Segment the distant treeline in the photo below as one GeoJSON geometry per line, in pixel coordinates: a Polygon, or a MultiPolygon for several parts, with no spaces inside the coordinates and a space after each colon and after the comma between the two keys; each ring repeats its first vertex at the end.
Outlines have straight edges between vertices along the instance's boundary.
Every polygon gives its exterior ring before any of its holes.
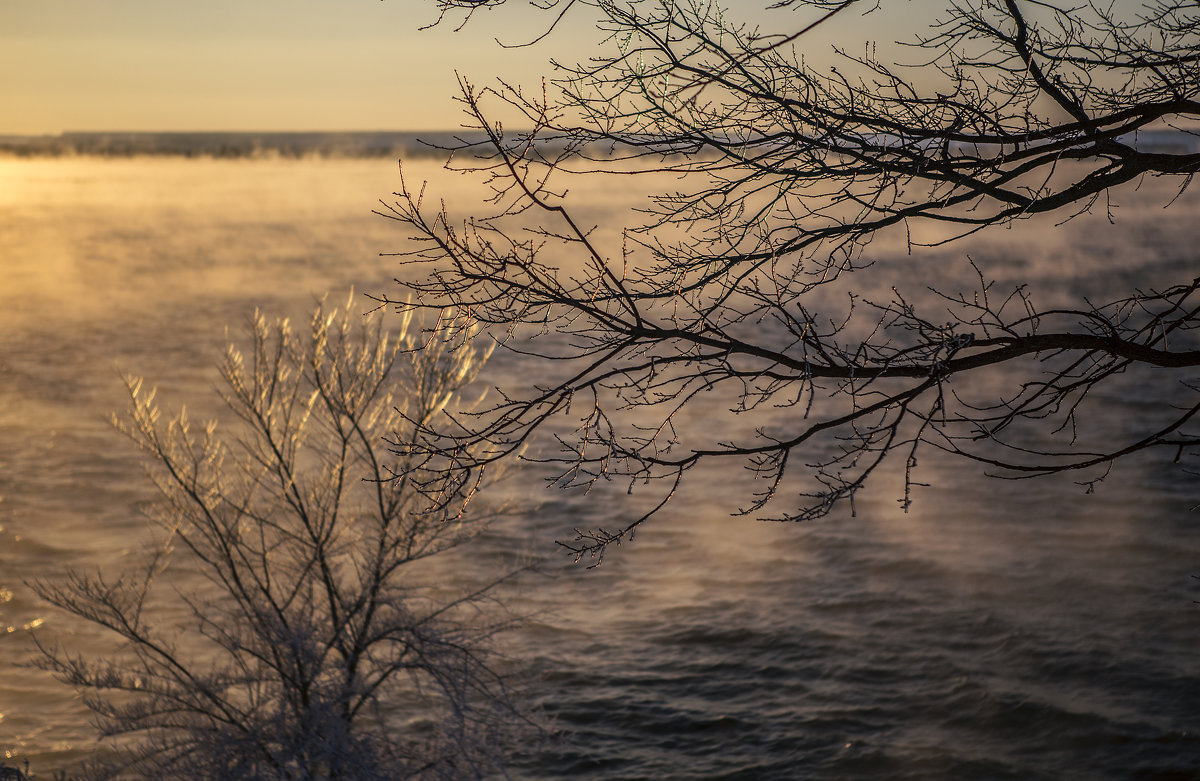
{"type": "Polygon", "coordinates": [[[79,155],[117,157],[150,156],[205,157],[213,158],[310,157],[347,158],[409,158],[444,155],[445,151],[436,147],[449,147],[462,144],[453,132],[278,132],[256,133],[234,132],[68,132],[57,135],[29,136],[0,136],[0,155],[53,157],[79,155]]]}
{"type": "MultiPolygon", "coordinates": [[[[482,136],[444,131],[415,132],[367,132],[68,132],[57,135],[29,136],[0,136],[0,156],[55,157],[78,155],[111,157],[162,156],[216,158],[397,158],[445,157],[448,149],[462,146],[465,141],[483,141],[482,136]]],[[[1117,139],[1145,151],[1164,153],[1200,153],[1200,130],[1155,129],[1142,131],[1117,139]]],[[[587,147],[589,157],[602,157],[614,151],[593,145],[587,147]]],[[[879,144],[906,144],[902,138],[879,138],[879,144]]],[[[543,154],[561,147],[561,141],[542,146],[543,154]]],[[[997,149],[974,149],[977,154],[997,154],[997,149]]]]}

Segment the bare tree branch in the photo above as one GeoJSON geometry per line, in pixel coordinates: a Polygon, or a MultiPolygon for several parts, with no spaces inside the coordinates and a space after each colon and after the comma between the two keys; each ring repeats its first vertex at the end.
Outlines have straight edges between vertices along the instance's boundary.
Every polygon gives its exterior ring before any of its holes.
{"type": "Polygon", "coordinates": [[[911,252],[1045,213],[1070,217],[1092,208],[1116,188],[1151,177],[1178,177],[1182,190],[1200,167],[1196,145],[1175,152],[1144,147],[1140,135],[1172,128],[1192,134],[1200,117],[1200,13],[1184,0],[1154,0],[1140,7],[1038,2],[952,2],[906,50],[927,64],[921,79],[869,49],[821,72],[806,65],[796,46],[835,13],[848,12],[849,2],[788,2],[793,14],[806,7],[814,18],[768,34],[732,21],[732,12],[711,4],[594,1],[610,42],[595,58],[557,70],[556,93],[529,93],[503,84],[480,90],[463,80],[461,97],[474,133],[455,148],[454,166],[478,172],[492,192],[494,210],[457,223],[444,205],[432,207],[405,184],[379,211],[414,231],[402,285],[412,300],[400,308],[453,308],[461,321],[484,327],[505,348],[542,359],[545,375],[533,389],[506,388],[490,408],[422,432],[421,451],[468,475],[525,450],[527,457],[560,467],[554,482],[580,488],[614,478],[661,487],[651,510],[607,531],[580,530],[567,547],[577,556],[600,556],[608,545],[626,538],[686,485],[689,472],[708,463],[739,462],[758,480],[738,511],[791,521],[818,517],[853,498],[891,454],[902,454],[907,508],[919,453],[932,446],[1012,476],[1107,468],[1132,453],[1163,446],[1193,453],[1200,441],[1196,428],[1200,278],[1193,272],[1159,289],[1040,311],[1022,286],[1000,296],[981,268],[976,290],[947,288],[933,264],[913,284],[932,290],[916,300],[897,288],[884,298],[863,293],[884,270],[867,248],[882,231],[905,230],[911,252]],[[1027,434],[1033,426],[1050,438],[1086,429],[1092,397],[1136,372],[1179,407],[1126,442],[1051,445],[1027,434]],[[638,222],[595,230],[575,211],[563,185],[571,176],[611,175],[626,186],[678,176],[679,190],[654,194],[638,222]],[[487,117],[496,101],[522,113],[528,128],[509,135],[487,117]],[[718,412],[703,404],[709,390],[730,404],[718,412]],[[924,246],[917,235],[927,225],[941,228],[924,246]]]}

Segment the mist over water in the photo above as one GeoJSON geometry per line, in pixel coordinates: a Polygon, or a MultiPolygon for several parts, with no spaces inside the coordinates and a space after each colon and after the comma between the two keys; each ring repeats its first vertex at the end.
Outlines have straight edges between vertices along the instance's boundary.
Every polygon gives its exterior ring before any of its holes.
{"type": "MultiPolygon", "coordinates": [[[[553,551],[577,527],[614,526],[631,511],[625,484],[602,484],[589,495],[540,490],[545,475],[532,468],[514,474],[500,492],[537,503],[489,532],[475,554],[482,568],[508,555],[549,555],[543,574],[526,579],[511,596],[531,623],[505,640],[505,650],[529,667],[529,694],[559,734],[515,759],[518,778],[792,779],[1188,778],[1200,768],[1200,556],[1200,482],[1164,453],[1150,453],[1120,467],[1091,495],[1069,477],[1012,483],[987,480],[969,465],[926,454],[913,510],[899,511],[899,476],[886,475],[849,511],[801,526],[730,518],[747,484],[739,474],[699,474],[667,512],[589,571],[553,551]]],[[[29,761],[39,774],[70,767],[95,748],[87,714],[69,688],[19,664],[34,653],[31,635],[85,649],[105,649],[104,635],[38,603],[23,582],[77,567],[118,567],[134,558],[149,534],[138,508],[154,498],[139,455],[105,420],[125,406],[122,371],[147,377],[170,409],[186,403],[196,419],[217,413],[212,390],[227,325],[235,337],[254,310],[302,318],[325,291],[393,291],[398,261],[378,254],[405,249],[399,226],[369,212],[399,184],[394,163],[377,160],[199,160],[136,158],[0,160],[0,750],[29,761]]],[[[966,252],[1004,284],[1028,279],[1038,304],[1050,306],[1196,276],[1200,201],[1189,193],[1163,211],[1174,192],[1152,181],[1120,195],[1115,225],[1098,213],[1065,224],[1025,223],[912,257],[900,236],[882,237],[872,248],[886,286],[936,264],[941,282],[971,284],[966,252]]],[[[1117,437],[1167,411],[1168,389],[1142,386],[1110,399],[1093,435],[1117,437]]],[[[431,197],[476,204],[469,182],[425,161],[405,169],[410,180],[431,178],[431,197]]],[[[571,188],[603,226],[626,208],[623,191],[596,184],[571,188]]],[[[497,385],[536,373],[520,355],[497,353],[487,371],[497,385]]]]}

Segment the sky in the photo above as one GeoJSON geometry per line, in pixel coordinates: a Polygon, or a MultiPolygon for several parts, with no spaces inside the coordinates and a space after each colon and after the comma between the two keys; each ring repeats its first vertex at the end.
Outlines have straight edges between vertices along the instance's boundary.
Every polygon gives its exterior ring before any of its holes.
{"type": "MultiPolygon", "coordinates": [[[[426,130],[456,128],[464,121],[461,108],[455,101],[457,72],[482,85],[499,75],[518,83],[538,85],[551,57],[574,62],[593,50],[600,37],[586,8],[573,9],[563,24],[538,45],[508,50],[496,44],[528,42],[544,30],[548,17],[515,0],[498,9],[484,9],[458,32],[454,21],[424,30],[438,15],[430,0],[0,0],[0,134],[53,134],[65,131],[133,131],[426,130]]],[[[734,8],[766,5],[729,0],[734,8]]],[[[871,34],[888,33],[876,23],[871,34]]]]}
{"type": "Polygon", "coordinates": [[[493,39],[511,35],[516,43],[535,20],[517,4],[481,14],[457,34],[452,23],[422,31],[438,14],[428,0],[245,0],[0,0],[0,134],[37,134],[85,130],[410,130],[457,127],[462,111],[450,98],[456,89],[456,69],[474,79],[488,79],[502,70],[524,80],[537,79],[548,56],[578,48],[579,26],[530,49],[504,50],[493,39]]]}

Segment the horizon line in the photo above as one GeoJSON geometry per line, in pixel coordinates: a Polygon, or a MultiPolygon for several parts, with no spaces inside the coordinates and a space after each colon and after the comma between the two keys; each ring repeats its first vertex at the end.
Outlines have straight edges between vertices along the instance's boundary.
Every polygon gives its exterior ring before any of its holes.
{"type": "Polygon", "coordinates": [[[207,129],[176,130],[146,129],[133,130],[127,129],[85,130],[69,129],[39,133],[21,133],[0,131],[0,137],[53,138],[74,135],[182,135],[255,134],[357,134],[382,133],[397,134],[467,132],[469,128],[455,128],[387,129],[383,128],[349,129],[332,130],[328,129],[251,129],[247,130],[225,129],[221,130],[207,129]]]}

